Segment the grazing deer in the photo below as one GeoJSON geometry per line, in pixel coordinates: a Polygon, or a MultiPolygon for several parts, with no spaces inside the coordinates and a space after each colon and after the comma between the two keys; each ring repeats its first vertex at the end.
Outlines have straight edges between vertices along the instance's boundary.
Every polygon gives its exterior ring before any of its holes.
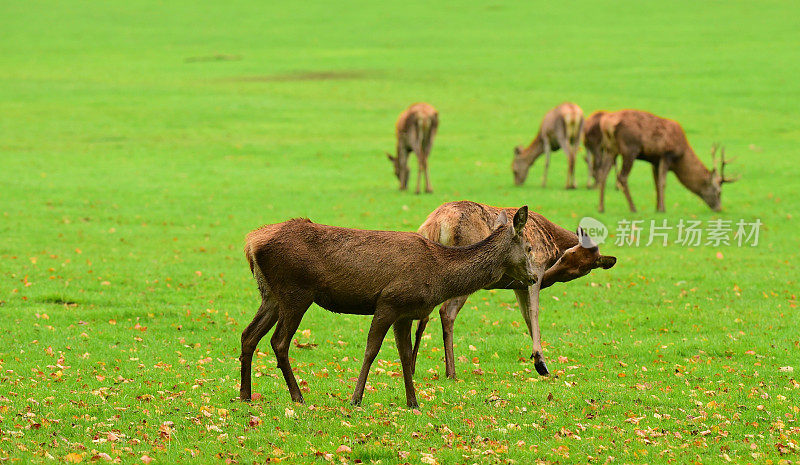
{"type": "Polygon", "coordinates": [[[412,379],[413,370],[411,336],[412,319],[426,318],[435,306],[453,297],[471,293],[508,275],[529,285],[538,280],[533,273],[530,249],[522,233],[528,214],[526,205],[515,212],[511,225],[505,216],[499,219],[497,228],[482,241],[467,247],[447,247],[410,232],[356,230],[312,223],[307,219],[293,219],[283,223],[267,225],[248,234],[245,247],[245,254],[261,294],[262,302],[253,320],[241,335],[241,376],[240,399],[247,401],[251,399],[251,366],[253,353],[260,339],[276,324],[276,329],[271,339],[272,347],[293,401],[304,402],[287,356],[291,340],[311,302],[335,313],[374,315],[369,330],[364,360],[352,399],[354,405],[360,405],[369,371],[389,328],[393,326],[401,362],[408,407],[418,407],[412,379]]]}
{"type": "Polygon", "coordinates": [[[608,112],[604,111],[594,111],[585,121],[583,135],[583,140],[586,153],[586,157],[585,161],[587,162],[589,177],[587,181],[587,188],[591,189],[597,186],[597,177],[594,171],[595,161],[600,157],[602,148],[602,132],[600,128],[600,119],[608,112]]]}
{"type": "Polygon", "coordinates": [[[387,152],[388,159],[393,163],[396,176],[400,183],[400,190],[406,190],[410,171],[408,164],[409,153],[412,151],[416,153],[418,162],[418,170],[416,194],[420,194],[420,177],[424,172],[425,180],[425,192],[432,193],[432,188],[429,180],[428,161],[433,141],[438,128],[438,111],[428,103],[415,103],[401,113],[396,123],[396,133],[397,143],[395,157],[387,152]]]}
{"type": "Polygon", "coordinates": [[[512,168],[516,185],[522,185],[525,181],[531,166],[541,155],[545,153],[545,162],[542,186],[546,186],[551,151],[563,149],[568,159],[568,171],[566,189],[575,189],[575,183],[574,169],[576,154],[578,150],[584,122],[583,113],[580,107],[573,103],[563,103],[548,112],[544,116],[537,135],[528,147],[524,148],[520,146],[515,147],[512,168]]]}
{"type": "Polygon", "coordinates": [[[681,126],[675,121],[659,117],[647,112],[635,110],[623,110],[603,115],[600,120],[600,127],[602,134],[602,155],[595,160],[595,171],[600,190],[599,211],[604,212],[604,199],[605,183],[611,167],[615,165],[618,154],[622,156],[622,165],[617,176],[617,181],[626,198],[631,212],[636,211],[627,183],[628,176],[636,159],[647,161],[652,164],[656,189],[657,211],[665,212],[664,195],[667,171],[672,171],[686,188],[700,197],[714,211],[721,210],[721,187],[723,183],[736,181],[723,175],[726,164],[723,148],[719,174],[717,171],[715,158],[716,146],[712,150],[713,170],[709,171],[697,156],[691,147],[681,126]]]}
{"type": "MultiPolygon", "coordinates": [[[[598,247],[580,229],[578,235],[554,224],[538,213],[530,211],[523,231],[526,241],[530,244],[534,270],[542,278],[531,286],[507,276],[485,288],[513,289],[533,343],[532,357],[538,374],[545,375],[549,373],[542,354],[541,335],[538,321],[539,309],[539,291],[557,282],[567,282],[585,275],[595,268],[609,269],[615,265],[617,257],[600,255],[598,247]]],[[[514,210],[495,207],[468,201],[458,201],[443,204],[429,215],[418,231],[423,236],[446,245],[462,246],[479,242],[491,233],[491,227],[498,217],[514,210]]],[[[456,317],[468,298],[467,293],[443,303],[439,311],[442,325],[445,351],[446,377],[456,378],[453,349],[453,328],[456,317]]],[[[415,362],[423,332],[428,321],[427,317],[419,321],[413,352],[415,362]]]]}

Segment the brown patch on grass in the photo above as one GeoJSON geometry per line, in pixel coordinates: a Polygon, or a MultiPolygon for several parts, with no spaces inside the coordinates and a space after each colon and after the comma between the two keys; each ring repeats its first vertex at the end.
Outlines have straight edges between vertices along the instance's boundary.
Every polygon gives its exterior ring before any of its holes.
{"type": "Polygon", "coordinates": [[[203,62],[218,61],[238,61],[242,59],[241,55],[218,54],[213,55],[189,57],[184,60],[187,63],[203,62]]]}
{"type": "Polygon", "coordinates": [[[330,71],[301,71],[269,75],[243,76],[232,77],[225,80],[239,82],[284,82],[307,81],[346,80],[364,79],[375,75],[373,73],[361,70],[332,70],[330,71]]]}

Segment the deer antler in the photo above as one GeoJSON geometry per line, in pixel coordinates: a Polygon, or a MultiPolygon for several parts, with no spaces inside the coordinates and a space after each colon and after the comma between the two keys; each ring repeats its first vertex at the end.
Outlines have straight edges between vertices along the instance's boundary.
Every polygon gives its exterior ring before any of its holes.
{"type": "Polygon", "coordinates": [[[726,148],[722,147],[721,152],[721,157],[720,174],[722,183],[729,183],[737,181],[739,179],[739,175],[733,178],[726,178],[724,174],[725,166],[729,164],[735,160],[735,158],[727,161],[725,159],[725,149],[726,148]]]}
{"type": "Polygon", "coordinates": [[[713,169],[716,169],[717,164],[716,161],[716,154],[718,147],[719,144],[715,142],[715,143],[712,144],[711,152],[712,164],[713,169]]]}

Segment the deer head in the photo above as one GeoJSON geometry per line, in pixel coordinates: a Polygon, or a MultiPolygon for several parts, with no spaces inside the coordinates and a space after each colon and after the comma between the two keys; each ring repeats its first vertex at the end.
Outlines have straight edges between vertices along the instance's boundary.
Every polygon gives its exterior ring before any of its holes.
{"type": "Polygon", "coordinates": [[[559,260],[552,266],[548,273],[558,277],[553,280],[561,282],[572,280],[584,276],[594,269],[597,268],[609,269],[615,265],[617,260],[615,256],[610,256],[600,255],[598,246],[584,230],[579,227],[576,232],[578,239],[578,244],[566,250],[559,260]]]}
{"type": "Polygon", "coordinates": [[[719,167],[719,172],[717,172],[716,153],[719,146],[716,143],[712,145],[711,154],[713,168],[709,175],[708,179],[700,194],[701,198],[707,203],[707,205],[715,211],[721,211],[721,192],[722,184],[738,181],[738,177],[730,178],[725,177],[724,171],[726,166],[732,161],[726,161],[725,156],[725,147],[720,148],[721,161],[719,167]]]}
{"type": "Polygon", "coordinates": [[[525,181],[527,177],[529,170],[530,165],[522,156],[523,150],[524,150],[522,146],[518,146],[514,148],[514,156],[512,164],[512,170],[514,175],[514,179],[515,185],[522,185],[525,181]]]}
{"type": "MultiPolygon", "coordinates": [[[[505,265],[505,273],[509,276],[528,285],[535,284],[538,278],[534,265],[533,258],[532,247],[525,239],[523,232],[524,227],[527,221],[528,213],[527,205],[522,207],[515,213],[511,227],[507,227],[505,234],[509,234],[511,244],[505,265]]],[[[495,229],[504,227],[508,222],[507,214],[503,211],[498,216],[494,224],[495,229]]]]}
{"type": "Polygon", "coordinates": [[[388,152],[386,152],[386,155],[389,160],[393,164],[395,176],[397,177],[400,182],[400,188],[405,189],[407,185],[410,170],[406,163],[405,166],[400,160],[400,156],[393,156],[388,152]]]}

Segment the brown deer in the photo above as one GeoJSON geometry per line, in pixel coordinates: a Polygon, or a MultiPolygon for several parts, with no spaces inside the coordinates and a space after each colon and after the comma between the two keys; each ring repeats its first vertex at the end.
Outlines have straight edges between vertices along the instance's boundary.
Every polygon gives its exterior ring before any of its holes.
{"type": "Polygon", "coordinates": [[[594,172],[595,162],[602,154],[602,132],[600,128],[600,119],[608,112],[604,111],[594,111],[585,121],[583,132],[583,140],[586,153],[586,160],[589,174],[589,178],[587,182],[587,188],[591,189],[597,186],[596,172],[594,172]]]}
{"type": "MultiPolygon", "coordinates": [[[[507,276],[485,288],[504,289],[514,289],[522,315],[527,325],[533,345],[532,357],[537,372],[543,376],[549,373],[542,354],[541,335],[538,321],[539,309],[539,291],[557,282],[567,282],[585,275],[595,268],[609,269],[615,265],[617,257],[600,255],[598,247],[579,229],[579,235],[556,225],[537,213],[530,211],[523,232],[526,240],[531,246],[531,255],[535,272],[542,278],[531,286],[507,276]]],[[[446,245],[462,246],[479,242],[491,233],[491,228],[499,216],[513,211],[513,209],[495,207],[468,201],[458,201],[443,204],[429,215],[418,231],[423,236],[446,245]]],[[[443,330],[446,376],[452,379],[456,377],[453,350],[453,328],[456,317],[468,298],[467,293],[443,303],[439,311],[443,330]]],[[[419,321],[413,353],[415,361],[428,317],[419,321]]]]}
{"type": "Polygon", "coordinates": [[[401,113],[396,123],[396,155],[394,156],[387,152],[388,159],[393,163],[396,176],[400,183],[400,190],[407,190],[409,174],[408,159],[411,151],[416,153],[418,162],[417,185],[415,193],[420,194],[420,177],[424,172],[425,182],[425,193],[432,193],[432,188],[429,180],[428,161],[433,141],[438,128],[438,111],[428,103],[415,103],[401,113]]]}
{"type": "Polygon", "coordinates": [[[604,199],[605,183],[611,167],[616,165],[616,159],[619,154],[622,158],[622,165],[617,176],[617,182],[625,196],[631,212],[636,211],[628,186],[627,180],[635,160],[639,159],[651,163],[656,187],[657,211],[665,212],[664,195],[667,171],[672,171],[683,185],[698,196],[714,211],[721,210],[721,187],[723,183],[736,181],[736,179],[725,177],[724,172],[726,164],[723,148],[719,173],[717,173],[715,158],[716,146],[712,150],[713,169],[709,171],[691,148],[684,132],[679,123],[640,110],[623,110],[603,115],[600,120],[600,127],[602,134],[602,155],[595,159],[595,171],[600,190],[599,211],[604,212],[604,199]]]}
{"type": "Polygon", "coordinates": [[[576,154],[578,150],[584,122],[583,113],[580,107],[573,103],[563,103],[545,114],[537,134],[529,146],[525,148],[519,146],[515,147],[512,168],[516,185],[522,185],[525,181],[531,166],[541,155],[545,154],[545,162],[542,186],[546,186],[551,151],[563,149],[568,159],[568,169],[566,189],[575,189],[575,181],[574,170],[576,154]]]}
{"type": "Polygon", "coordinates": [[[360,404],[371,365],[379,350],[389,327],[393,326],[401,363],[408,407],[418,406],[413,383],[411,332],[412,320],[426,318],[435,306],[453,297],[471,293],[508,275],[529,285],[536,281],[530,251],[522,233],[527,217],[527,207],[522,207],[514,213],[512,225],[505,216],[498,221],[498,227],[482,241],[467,247],[447,247],[410,232],[356,230],[312,223],[307,219],[296,219],[264,226],[247,235],[245,254],[261,294],[262,302],[253,320],[241,335],[241,376],[240,399],[247,401],[251,399],[251,366],[253,353],[260,339],[276,324],[276,329],[271,339],[272,347],[293,401],[304,402],[290,364],[288,354],[291,340],[309,306],[314,303],[334,313],[374,315],[369,331],[363,364],[352,399],[354,405],[360,404]]]}

